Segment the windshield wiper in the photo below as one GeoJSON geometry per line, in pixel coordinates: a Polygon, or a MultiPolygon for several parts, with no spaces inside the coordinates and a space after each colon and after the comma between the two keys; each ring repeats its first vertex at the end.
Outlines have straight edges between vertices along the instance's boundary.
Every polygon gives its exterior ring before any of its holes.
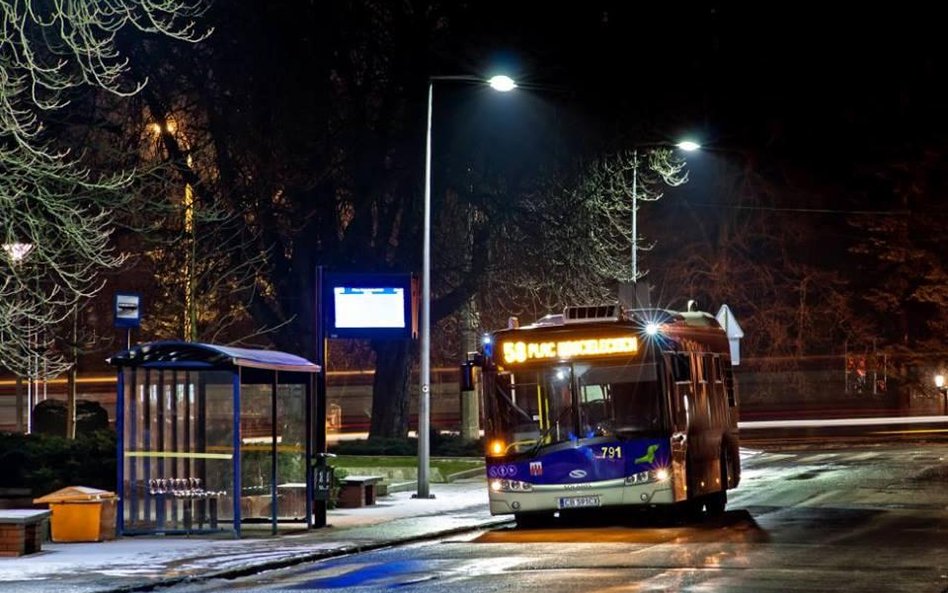
{"type": "Polygon", "coordinates": [[[572,403],[562,410],[555,420],[550,425],[547,429],[543,431],[537,439],[535,444],[530,451],[530,455],[536,454],[542,446],[543,442],[551,433],[554,428],[559,425],[560,422],[568,412],[570,412],[573,408],[572,403]]]}

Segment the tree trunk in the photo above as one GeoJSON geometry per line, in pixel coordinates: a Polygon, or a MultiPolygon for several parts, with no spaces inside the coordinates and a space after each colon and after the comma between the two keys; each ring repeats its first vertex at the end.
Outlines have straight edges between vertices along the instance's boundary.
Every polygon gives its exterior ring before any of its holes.
{"type": "MultiPolygon", "coordinates": [[[[460,410],[461,424],[460,428],[461,438],[465,441],[477,440],[480,436],[480,417],[478,395],[476,388],[475,390],[460,392],[460,410]]],[[[469,299],[463,311],[463,317],[464,321],[461,325],[461,350],[459,360],[466,360],[466,354],[477,350],[477,334],[476,330],[479,324],[476,303],[473,299],[469,299]]]]}
{"type": "Polygon", "coordinates": [[[410,382],[411,342],[407,340],[376,340],[371,343],[376,356],[376,369],[373,382],[373,397],[372,414],[369,437],[404,438],[408,435],[409,422],[410,382]]]}

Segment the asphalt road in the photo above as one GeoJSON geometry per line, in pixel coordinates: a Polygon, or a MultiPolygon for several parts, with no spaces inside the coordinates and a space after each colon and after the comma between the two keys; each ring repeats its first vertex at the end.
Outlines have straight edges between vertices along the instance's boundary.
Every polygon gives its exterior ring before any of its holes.
{"type": "Polygon", "coordinates": [[[835,439],[781,450],[745,451],[743,481],[731,495],[729,510],[722,518],[691,524],[651,516],[611,517],[592,522],[562,521],[545,528],[527,530],[508,527],[456,536],[448,539],[354,555],[240,579],[173,589],[168,593],[224,591],[360,591],[464,592],[512,591],[525,592],[779,592],[948,592],[948,443],[892,441],[872,444],[862,439],[854,446],[835,439]]]}

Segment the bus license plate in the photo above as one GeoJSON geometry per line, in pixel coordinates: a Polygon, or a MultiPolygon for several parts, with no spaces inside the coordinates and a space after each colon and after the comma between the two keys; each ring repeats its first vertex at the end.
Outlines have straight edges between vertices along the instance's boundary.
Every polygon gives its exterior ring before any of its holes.
{"type": "Polygon", "coordinates": [[[559,498],[558,503],[559,509],[581,508],[590,507],[596,507],[600,506],[600,496],[580,496],[578,497],[573,497],[559,498]]]}

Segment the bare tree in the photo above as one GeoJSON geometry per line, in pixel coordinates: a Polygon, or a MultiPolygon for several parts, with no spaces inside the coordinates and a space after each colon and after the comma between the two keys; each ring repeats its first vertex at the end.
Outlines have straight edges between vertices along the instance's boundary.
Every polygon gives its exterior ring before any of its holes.
{"type": "MultiPolygon", "coordinates": [[[[604,156],[584,167],[571,179],[560,181],[521,200],[514,214],[504,222],[504,231],[496,234],[491,249],[496,258],[486,276],[488,285],[481,295],[485,301],[481,307],[488,325],[502,323],[503,319],[489,318],[488,311],[518,312],[530,318],[536,318],[552,311],[561,310],[566,304],[603,302],[616,299],[617,282],[631,280],[630,256],[632,247],[633,174],[635,178],[636,203],[661,200],[663,186],[675,187],[687,182],[686,162],[668,148],[657,148],[646,152],[629,150],[604,156]]],[[[650,250],[655,242],[638,240],[639,250],[650,250]]]]}
{"type": "Polygon", "coordinates": [[[0,9],[0,203],[0,234],[4,248],[0,280],[0,364],[20,376],[60,374],[71,363],[53,348],[52,328],[64,321],[82,303],[101,289],[100,271],[121,265],[124,256],[111,250],[112,210],[123,205],[122,191],[132,181],[132,173],[96,174],[82,164],[83,155],[55,142],[44,123],[49,114],[65,107],[80,87],[99,88],[121,97],[137,93],[146,81],[127,82],[127,63],[119,50],[119,33],[130,31],[168,36],[185,41],[198,41],[210,32],[196,30],[194,20],[205,8],[198,0],[113,0],[109,2],[62,0],[39,3],[22,0],[4,3],[0,9]]]}

